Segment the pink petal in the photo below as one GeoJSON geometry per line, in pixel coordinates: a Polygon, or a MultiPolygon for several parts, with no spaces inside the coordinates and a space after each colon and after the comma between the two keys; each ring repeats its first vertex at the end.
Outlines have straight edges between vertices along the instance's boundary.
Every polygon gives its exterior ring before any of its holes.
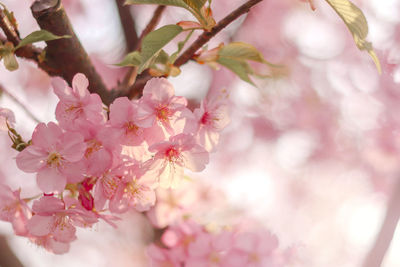
{"type": "Polygon", "coordinates": [[[68,252],[71,244],[67,243],[58,242],[52,239],[50,239],[48,243],[48,245],[47,249],[54,253],[55,254],[63,254],[68,252]]]}
{"type": "Polygon", "coordinates": [[[42,149],[42,148],[31,145],[18,154],[16,158],[16,161],[18,168],[25,172],[31,173],[36,172],[40,169],[46,165],[46,161],[48,156],[48,153],[42,149]]]}
{"type": "Polygon", "coordinates": [[[89,91],[87,89],[89,85],[89,82],[85,75],[81,73],[77,73],[73,78],[72,83],[74,91],[77,93],[80,98],[84,98],[85,96],[89,95],[89,91]]]}
{"type": "Polygon", "coordinates": [[[44,196],[38,200],[33,203],[32,210],[36,213],[40,215],[50,216],[57,212],[64,210],[64,204],[62,200],[58,198],[51,196],[44,196]]]}
{"type": "Polygon", "coordinates": [[[29,233],[35,236],[45,236],[49,234],[50,233],[54,223],[54,219],[53,216],[45,216],[35,215],[28,221],[27,226],[29,233]]]}
{"type": "Polygon", "coordinates": [[[84,141],[83,138],[82,134],[76,133],[65,133],[62,137],[60,145],[59,152],[65,159],[71,162],[74,162],[79,160],[82,159],[86,149],[86,144],[82,142],[84,141]]]}
{"type": "Polygon", "coordinates": [[[207,234],[203,233],[205,234],[200,234],[197,236],[195,241],[190,243],[188,247],[188,252],[190,256],[198,258],[205,257],[210,253],[211,253],[211,236],[207,234]]]}
{"type": "Polygon", "coordinates": [[[76,234],[75,236],[76,231],[76,228],[69,222],[62,222],[56,226],[56,228],[53,232],[54,240],[57,241],[61,242],[66,243],[70,242],[76,239],[76,234]]]}
{"type": "Polygon", "coordinates": [[[35,146],[43,148],[47,150],[48,151],[54,149],[55,144],[58,142],[62,134],[62,130],[61,129],[58,125],[53,122],[49,122],[47,125],[43,123],[38,124],[35,129],[32,136],[32,144],[35,146]]]}
{"type": "Polygon", "coordinates": [[[154,101],[161,102],[159,103],[164,103],[168,102],[170,98],[174,96],[174,89],[172,85],[167,79],[163,78],[154,78],[149,81],[146,84],[143,91],[143,95],[151,95],[151,99],[154,101]]]}
{"type": "Polygon", "coordinates": [[[42,191],[46,193],[57,192],[62,192],[64,189],[66,185],[66,177],[60,173],[57,169],[53,168],[43,168],[38,172],[37,177],[37,182],[38,186],[42,191]]]}
{"type": "Polygon", "coordinates": [[[257,246],[258,239],[256,234],[254,233],[240,233],[236,238],[235,243],[235,247],[239,249],[240,250],[251,253],[252,252],[254,252],[257,246]]]}
{"type": "Polygon", "coordinates": [[[194,148],[189,151],[185,151],[181,153],[182,157],[184,161],[184,166],[189,169],[195,172],[197,172],[201,171],[205,169],[205,165],[209,162],[209,153],[202,147],[198,145],[197,144],[194,148]]]}

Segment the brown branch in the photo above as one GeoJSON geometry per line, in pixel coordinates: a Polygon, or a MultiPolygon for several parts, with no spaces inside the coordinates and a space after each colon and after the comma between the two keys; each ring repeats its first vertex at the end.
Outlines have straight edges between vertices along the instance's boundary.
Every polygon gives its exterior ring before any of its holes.
{"type": "Polygon", "coordinates": [[[155,10],[151,19],[145,28],[142,32],[139,38],[138,47],[137,45],[136,49],[138,48],[140,49],[143,38],[149,33],[154,30],[155,26],[156,27],[160,20],[162,14],[165,9],[165,6],[161,5],[155,9],[155,10]]]}
{"type": "Polygon", "coordinates": [[[0,236],[0,266],[9,267],[23,267],[23,265],[17,257],[9,246],[7,240],[4,236],[0,236]]]}
{"type": "Polygon", "coordinates": [[[8,41],[12,42],[14,46],[17,46],[20,40],[19,35],[17,31],[13,26],[6,15],[1,7],[0,8],[0,27],[3,31],[6,36],[8,41]]]}
{"type": "MultiPolygon", "coordinates": [[[[264,0],[250,0],[239,7],[224,18],[215,26],[209,32],[205,32],[199,36],[197,40],[175,61],[174,65],[178,67],[184,64],[193,57],[196,51],[204,45],[213,37],[224,28],[239,17],[244,14],[248,12],[255,5],[264,0]]],[[[124,96],[128,96],[130,99],[140,97],[142,93],[144,86],[152,77],[148,72],[144,72],[138,76],[134,85],[129,89],[127,94],[123,94],[124,96]]]]}
{"type": "Polygon", "coordinates": [[[390,246],[394,234],[399,221],[400,215],[400,178],[397,182],[388,203],[387,209],[384,220],[381,227],[374,244],[368,253],[366,257],[362,266],[365,267],[380,267],[383,261],[385,255],[390,246]]]}
{"type": "Polygon", "coordinates": [[[136,49],[139,40],[135,27],[135,22],[131,14],[130,10],[130,6],[125,6],[124,4],[125,0],[115,0],[118,10],[120,19],[124,34],[126,42],[127,51],[132,51],[136,49]]]}
{"type": "MultiPolygon", "coordinates": [[[[155,10],[151,19],[145,28],[142,32],[140,36],[136,46],[135,49],[140,49],[144,37],[149,33],[154,30],[155,26],[156,27],[160,20],[162,14],[165,9],[165,6],[159,5],[155,10]]],[[[129,88],[130,88],[135,84],[137,76],[137,67],[134,67],[129,70],[125,76],[123,81],[120,86],[115,90],[119,91],[120,96],[121,95],[125,95],[129,94],[129,88]]],[[[147,82],[147,79],[143,85],[147,82]]],[[[143,76],[141,78],[143,81],[143,76]]]]}
{"type": "Polygon", "coordinates": [[[250,0],[239,7],[224,18],[215,26],[210,31],[206,31],[201,35],[198,38],[180,57],[175,61],[174,65],[178,67],[184,64],[191,59],[198,49],[199,49],[203,46],[213,37],[219,32],[232,22],[242,15],[249,12],[252,7],[257,4],[264,0],[250,0]]]}
{"type": "Polygon", "coordinates": [[[73,78],[76,73],[83,73],[89,80],[89,92],[99,94],[103,102],[107,105],[111,103],[113,99],[110,91],[108,91],[101,78],[94,68],[88,55],[75,34],[65,11],[60,0],[36,0],[31,7],[32,14],[41,28],[57,35],[70,35],[72,38],[65,38],[46,42],[47,46],[45,49],[45,61],[48,66],[47,73],[52,76],[62,76],[70,85],[73,78]]]}

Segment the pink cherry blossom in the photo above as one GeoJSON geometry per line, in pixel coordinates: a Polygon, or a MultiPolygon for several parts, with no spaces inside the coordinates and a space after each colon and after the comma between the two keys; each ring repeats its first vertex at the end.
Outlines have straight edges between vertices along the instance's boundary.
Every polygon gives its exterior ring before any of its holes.
{"type": "Polygon", "coordinates": [[[149,179],[145,176],[141,176],[139,173],[138,166],[131,166],[128,172],[123,178],[110,202],[110,211],[117,213],[121,213],[127,211],[129,207],[133,207],[140,212],[146,211],[150,209],[150,207],[154,206],[156,199],[155,190],[154,192],[155,184],[153,179],[149,179]]]}
{"type": "Polygon", "coordinates": [[[63,254],[68,252],[70,248],[70,243],[60,242],[55,240],[52,236],[48,235],[39,237],[35,236],[30,236],[30,241],[39,246],[44,248],[48,251],[58,255],[63,254]]]}
{"type": "Polygon", "coordinates": [[[192,136],[185,134],[181,134],[170,137],[169,140],[150,146],[148,151],[156,153],[153,159],[148,162],[150,170],[154,170],[157,174],[156,175],[161,187],[166,188],[176,188],[183,176],[184,168],[187,168],[194,172],[198,172],[203,170],[208,162],[209,158],[208,152],[204,148],[197,144],[192,136]]]}
{"type": "Polygon", "coordinates": [[[158,187],[156,191],[157,201],[156,205],[147,213],[147,215],[151,222],[155,227],[163,228],[168,226],[175,222],[180,221],[184,215],[189,214],[195,211],[196,204],[198,204],[199,197],[197,189],[198,189],[197,184],[190,182],[183,181],[177,188],[173,189],[166,189],[158,187]]]}
{"type": "Polygon", "coordinates": [[[20,169],[26,172],[31,173],[37,172],[37,183],[40,189],[46,192],[62,192],[67,182],[67,181],[76,182],[82,180],[84,171],[79,167],[75,163],[82,159],[86,146],[83,142],[83,137],[78,133],[63,132],[58,125],[52,122],[47,124],[41,123],[35,128],[32,138],[32,144],[18,154],[16,159],[17,165],[20,169]]]}
{"type": "Polygon", "coordinates": [[[204,232],[196,236],[196,240],[188,245],[188,257],[186,261],[187,266],[200,267],[202,266],[213,267],[221,266],[221,264],[223,257],[231,247],[233,238],[232,233],[227,231],[224,231],[216,235],[212,235],[206,232],[204,232]]]}
{"type": "Polygon", "coordinates": [[[86,77],[83,74],[79,73],[74,76],[71,89],[66,83],[66,82],[60,79],[54,79],[53,83],[54,91],[60,100],[56,108],[56,117],[61,126],[66,129],[76,130],[79,126],[84,124],[88,121],[97,124],[105,122],[105,117],[103,109],[103,104],[98,94],[90,94],[87,88],[89,83],[86,77]]]}
{"type": "Polygon", "coordinates": [[[166,131],[170,134],[174,134],[174,130],[171,124],[172,124],[177,120],[182,118],[181,113],[186,110],[187,100],[183,97],[175,96],[173,86],[164,78],[153,78],[145,85],[143,92],[143,96],[140,100],[140,109],[139,114],[142,124],[151,125],[157,122],[158,124],[163,126],[166,131]]]}
{"type": "Polygon", "coordinates": [[[226,90],[224,90],[219,94],[209,100],[203,100],[200,107],[193,112],[195,116],[198,124],[198,132],[196,137],[200,145],[201,145],[208,151],[215,151],[219,140],[219,135],[222,130],[228,125],[230,121],[228,113],[228,106],[227,99],[226,90]]]}
{"type": "Polygon", "coordinates": [[[75,226],[88,226],[98,221],[95,215],[83,209],[80,209],[76,206],[77,202],[75,201],[70,205],[62,200],[52,196],[45,196],[34,202],[32,209],[34,213],[33,217],[28,222],[27,227],[31,235],[35,237],[43,237],[48,236],[52,237],[55,241],[63,243],[69,243],[76,239],[76,230],[75,226]]]}
{"type": "Polygon", "coordinates": [[[270,233],[266,231],[260,231],[258,232],[244,232],[238,233],[235,237],[233,248],[226,256],[224,260],[226,264],[233,266],[245,266],[254,267],[275,266],[274,263],[276,261],[276,257],[274,254],[278,247],[278,240],[275,236],[270,233]],[[238,262],[242,265],[237,265],[238,262]]]}
{"type": "Polygon", "coordinates": [[[138,145],[143,142],[144,138],[143,128],[147,128],[152,126],[152,122],[148,121],[146,126],[146,121],[140,121],[139,119],[138,112],[139,106],[137,102],[130,101],[126,96],[122,98],[117,98],[110,106],[110,118],[109,123],[113,130],[116,135],[114,138],[118,139],[121,144],[128,145],[138,145]]]}
{"type": "Polygon", "coordinates": [[[31,216],[31,212],[29,208],[26,203],[20,197],[20,190],[12,191],[7,185],[0,184],[0,220],[7,221],[12,223],[15,234],[20,235],[26,235],[27,233],[26,224],[28,220],[31,216]]]}
{"type": "Polygon", "coordinates": [[[108,170],[98,177],[95,185],[94,194],[94,204],[97,210],[103,209],[106,203],[106,201],[112,199],[116,193],[117,189],[119,188],[119,184],[122,182],[122,178],[126,170],[124,165],[119,165],[108,170]]]}
{"type": "Polygon", "coordinates": [[[148,257],[149,255],[150,261],[150,266],[155,267],[178,267],[182,266],[179,261],[175,256],[174,254],[169,251],[165,249],[160,248],[152,244],[148,247],[147,252],[148,257]]]}

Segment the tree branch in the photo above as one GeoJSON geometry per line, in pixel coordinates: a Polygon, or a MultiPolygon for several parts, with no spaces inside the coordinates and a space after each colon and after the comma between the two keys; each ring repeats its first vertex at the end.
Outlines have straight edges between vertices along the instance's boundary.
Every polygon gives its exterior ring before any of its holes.
{"type": "Polygon", "coordinates": [[[139,40],[135,27],[135,22],[131,14],[130,10],[130,6],[125,6],[124,3],[125,0],[115,0],[118,10],[120,19],[124,34],[126,42],[127,51],[132,51],[136,49],[139,40]]]}
{"type": "Polygon", "coordinates": [[[400,179],[398,179],[394,189],[388,203],[386,214],[380,230],[375,242],[370,250],[367,255],[362,266],[365,267],[380,267],[387,251],[390,246],[394,234],[399,221],[400,215],[400,179]]]}
{"type": "Polygon", "coordinates": [[[232,22],[242,15],[249,12],[252,7],[257,4],[264,0],[250,0],[239,7],[224,18],[215,26],[208,32],[206,31],[201,35],[198,38],[192,45],[182,53],[175,62],[174,65],[178,67],[184,64],[191,59],[198,49],[199,49],[203,46],[213,37],[219,32],[232,22]]]}
{"type": "Polygon", "coordinates": [[[156,27],[160,20],[162,14],[165,9],[165,6],[161,5],[155,9],[155,10],[151,19],[145,28],[142,32],[139,38],[138,47],[137,45],[136,49],[138,48],[140,49],[143,38],[149,33],[154,30],[155,26],[156,27]]]}
{"type": "Polygon", "coordinates": [[[65,11],[60,0],[36,0],[31,7],[32,14],[41,28],[57,35],[70,35],[72,38],[65,38],[46,42],[47,46],[45,49],[45,61],[48,65],[47,74],[54,76],[61,76],[71,85],[72,79],[76,73],[83,73],[89,80],[89,92],[99,94],[103,102],[107,105],[111,103],[113,99],[111,92],[108,91],[101,78],[94,68],[86,52],[75,34],[65,11]]]}
{"type": "Polygon", "coordinates": [[[9,267],[23,267],[23,265],[16,256],[11,249],[8,244],[7,240],[4,236],[0,236],[0,266],[9,267]]]}
{"type": "Polygon", "coordinates": [[[1,7],[0,8],[0,27],[3,31],[6,36],[8,41],[12,42],[15,45],[13,46],[17,46],[20,40],[19,34],[18,33],[16,29],[14,28],[9,20],[1,7]]]}
{"type": "MultiPolygon", "coordinates": [[[[255,5],[264,0],[250,0],[239,7],[224,18],[215,26],[209,32],[205,32],[201,35],[198,38],[175,62],[174,65],[178,67],[184,64],[189,60],[190,60],[197,50],[201,48],[204,45],[213,37],[224,28],[239,17],[244,14],[248,12],[255,5]]],[[[123,96],[128,96],[130,99],[138,97],[142,94],[143,89],[147,81],[153,77],[147,72],[143,72],[142,74],[138,76],[134,85],[130,87],[127,94],[123,94],[123,96]]]]}
{"type": "MultiPolygon", "coordinates": [[[[138,40],[137,45],[133,50],[142,48],[141,47],[141,45],[144,37],[149,33],[154,30],[155,26],[156,27],[160,20],[162,14],[165,9],[165,6],[161,5],[155,9],[155,10],[151,19],[145,28],[142,32],[138,40]]],[[[137,76],[137,67],[132,67],[127,73],[124,78],[123,83],[122,81],[120,88],[122,89],[117,89],[119,92],[119,94],[124,95],[128,94],[130,88],[135,84],[137,76]]],[[[147,79],[143,85],[147,82],[147,79]]],[[[143,80],[143,75],[142,78],[143,80]]]]}

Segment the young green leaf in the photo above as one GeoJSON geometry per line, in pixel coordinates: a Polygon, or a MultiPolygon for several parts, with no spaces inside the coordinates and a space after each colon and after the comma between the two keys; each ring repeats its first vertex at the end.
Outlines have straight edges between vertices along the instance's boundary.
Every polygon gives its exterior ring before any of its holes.
{"type": "Polygon", "coordinates": [[[45,30],[39,30],[41,31],[37,31],[33,32],[21,40],[17,47],[15,48],[16,50],[19,48],[32,43],[43,41],[49,41],[64,38],[70,38],[72,37],[68,35],[60,36],[55,35],[45,30]]]}
{"type": "Polygon", "coordinates": [[[1,44],[0,47],[0,60],[3,59],[4,66],[10,71],[14,71],[14,70],[18,69],[18,63],[15,57],[14,52],[14,47],[12,43],[10,42],[6,42],[5,44],[1,44]]]}
{"type": "Polygon", "coordinates": [[[181,7],[190,10],[190,6],[184,2],[187,2],[183,0],[126,0],[124,4],[126,5],[133,4],[150,4],[163,5],[181,7]]]}
{"type": "Polygon", "coordinates": [[[207,26],[207,22],[203,15],[202,14],[201,9],[204,4],[205,4],[206,0],[126,0],[124,4],[126,5],[133,4],[153,4],[170,6],[174,6],[184,8],[186,9],[194,15],[199,21],[203,26],[207,26]]]}
{"type": "Polygon", "coordinates": [[[220,64],[224,66],[232,71],[236,74],[243,80],[255,86],[255,85],[252,81],[249,76],[249,74],[253,74],[253,71],[247,62],[227,57],[221,57],[216,61],[220,64]]]}
{"type": "Polygon", "coordinates": [[[381,68],[379,60],[374,51],[371,43],[366,41],[366,38],[368,34],[368,24],[366,19],[362,11],[358,7],[348,0],[325,0],[335,11],[341,18],[344,22],[351,33],[355,42],[357,46],[360,50],[366,50],[369,54],[373,60],[377,68],[379,73],[381,73],[381,68]]]}
{"type": "Polygon", "coordinates": [[[207,1],[208,0],[183,0],[186,4],[195,10],[200,10],[204,5],[207,1]]]}
{"type": "Polygon", "coordinates": [[[139,67],[138,73],[140,74],[144,69],[148,68],[151,61],[159,52],[162,48],[184,30],[181,27],[176,25],[166,25],[150,33],[144,37],[142,45],[141,58],[142,61],[139,67]]]}
{"type": "Polygon", "coordinates": [[[141,62],[141,56],[139,52],[140,51],[133,51],[135,52],[128,53],[123,60],[119,63],[118,63],[114,65],[122,67],[129,66],[133,66],[131,67],[140,66],[141,62]]]}
{"type": "Polygon", "coordinates": [[[263,55],[253,46],[249,44],[240,42],[234,42],[222,47],[219,52],[219,56],[226,58],[230,58],[238,60],[250,60],[262,63],[266,62],[265,61],[263,55]]]}
{"type": "Polygon", "coordinates": [[[5,66],[7,70],[12,71],[17,70],[19,66],[15,56],[14,53],[10,52],[11,53],[8,53],[3,56],[3,60],[4,66],[5,66]]]}

